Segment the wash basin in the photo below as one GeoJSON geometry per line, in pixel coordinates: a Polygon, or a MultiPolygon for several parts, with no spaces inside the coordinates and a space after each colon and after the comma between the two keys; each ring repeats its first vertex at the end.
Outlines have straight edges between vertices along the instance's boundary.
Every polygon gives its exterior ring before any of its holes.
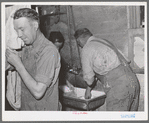
{"type": "Polygon", "coordinates": [[[82,88],[74,87],[74,90],[72,90],[66,85],[62,85],[64,86],[60,86],[60,99],[62,104],[68,107],[71,107],[75,109],[82,110],[91,111],[89,110],[94,110],[98,108],[103,105],[105,101],[106,95],[104,92],[100,91],[92,90],[91,92],[92,96],[91,99],[86,99],[84,98],[85,92],[86,89],[82,88]]]}

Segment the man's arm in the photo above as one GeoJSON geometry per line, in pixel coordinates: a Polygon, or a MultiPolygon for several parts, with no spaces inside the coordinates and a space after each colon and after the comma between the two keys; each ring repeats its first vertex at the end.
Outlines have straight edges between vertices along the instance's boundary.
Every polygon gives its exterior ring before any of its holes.
{"type": "Polygon", "coordinates": [[[85,95],[85,99],[90,99],[92,95],[91,96],[91,91],[95,86],[97,81],[98,81],[96,77],[94,77],[94,80],[91,85],[88,85],[86,89],[85,95]]]}
{"type": "Polygon", "coordinates": [[[91,97],[91,91],[95,85],[97,81],[96,82],[95,75],[95,74],[92,67],[92,58],[91,60],[92,56],[92,51],[91,53],[89,49],[84,51],[82,51],[82,56],[81,60],[82,64],[83,76],[84,81],[86,82],[87,86],[85,94],[85,99],[90,99],[91,97]]]}
{"type": "Polygon", "coordinates": [[[16,69],[20,75],[23,81],[33,96],[37,99],[41,99],[43,96],[47,88],[46,84],[44,84],[40,82],[35,81],[33,77],[32,79],[32,77],[27,71],[23,65],[22,63],[21,65],[17,66],[16,69]]]}
{"type": "Polygon", "coordinates": [[[23,64],[19,56],[16,52],[9,49],[7,49],[6,52],[6,57],[8,62],[14,66],[20,75],[23,81],[33,96],[37,99],[41,99],[45,92],[47,88],[47,85],[39,81],[37,81],[28,73],[23,64]]]}

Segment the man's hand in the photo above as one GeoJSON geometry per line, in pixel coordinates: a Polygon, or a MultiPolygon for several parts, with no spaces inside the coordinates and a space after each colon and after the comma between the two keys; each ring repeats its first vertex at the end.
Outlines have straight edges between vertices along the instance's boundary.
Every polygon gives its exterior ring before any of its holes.
{"type": "Polygon", "coordinates": [[[92,88],[88,87],[86,89],[85,95],[85,99],[90,99],[92,95],[91,94],[91,89],[92,88]]]}
{"type": "Polygon", "coordinates": [[[22,62],[19,56],[18,52],[15,51],[10,49],[6,49],[6,58],[8,62],[16,68],[17,67],[20,65],[22,65],[22,62]]]}

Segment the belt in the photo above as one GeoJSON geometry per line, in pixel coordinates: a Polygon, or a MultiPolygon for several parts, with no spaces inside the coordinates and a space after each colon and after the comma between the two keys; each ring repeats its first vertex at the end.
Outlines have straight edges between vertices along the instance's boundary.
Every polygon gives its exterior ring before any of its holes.
{"type": "Polygon", "coordinates": [[[110,81],[108,80],[112,81],[115,80],[121,76],[125,74],[125,69],[128,69],[124,67],[126,66],[124,66],[120,64],[119,66],[115,68],[110,71],[105,75],[104,76],[106,79],[106,81],[110,81]]]}
{"type": "Polygon", "coordinates": [[[127,75],[126,71],[127,73],[126,69],[127,71],[127,67],[121,64],[119,66],[115,68],[110,71],[105,75],[100,75],[96,73],[96,77],[97,77],[99,81],[100,79],[100,81],[103,85],[105,89],[109,90],[111,85],[110,81],[111,82],[114,81],[120,77],[124,75],[127,75]]]}
{"type": "Polygon", "coordinates": [[[98,81],[99,79],[101,83],[104,84],[104,82],[109,80],[113,80],[117,79],[117,78],[125,73],[124,68],[124,66],[120,64],[119,66],[113,69],[106,74],[105,75],[101,75],[97,73],[95,73],[95,74],[98,79],[98,81]]]}

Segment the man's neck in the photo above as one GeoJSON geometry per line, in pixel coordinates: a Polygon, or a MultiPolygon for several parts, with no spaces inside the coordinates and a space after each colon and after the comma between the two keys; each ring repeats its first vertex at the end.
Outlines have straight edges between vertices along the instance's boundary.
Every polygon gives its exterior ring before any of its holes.
{"type": "Polygon", "coordinates": [[[38,30],[37,33],[36,38],[32,45],[34,47],[38,46],[38,40],[41,36],[42,34],[40,30],[38,30]]]}
{"type": "Polygon", "coordinates": [[[88,41],[88,39],[92,36],[86,36],[84,39],[84,40],[83,44],[84,42],[83,46],[84,48],[84,46],[88,41]]]}

